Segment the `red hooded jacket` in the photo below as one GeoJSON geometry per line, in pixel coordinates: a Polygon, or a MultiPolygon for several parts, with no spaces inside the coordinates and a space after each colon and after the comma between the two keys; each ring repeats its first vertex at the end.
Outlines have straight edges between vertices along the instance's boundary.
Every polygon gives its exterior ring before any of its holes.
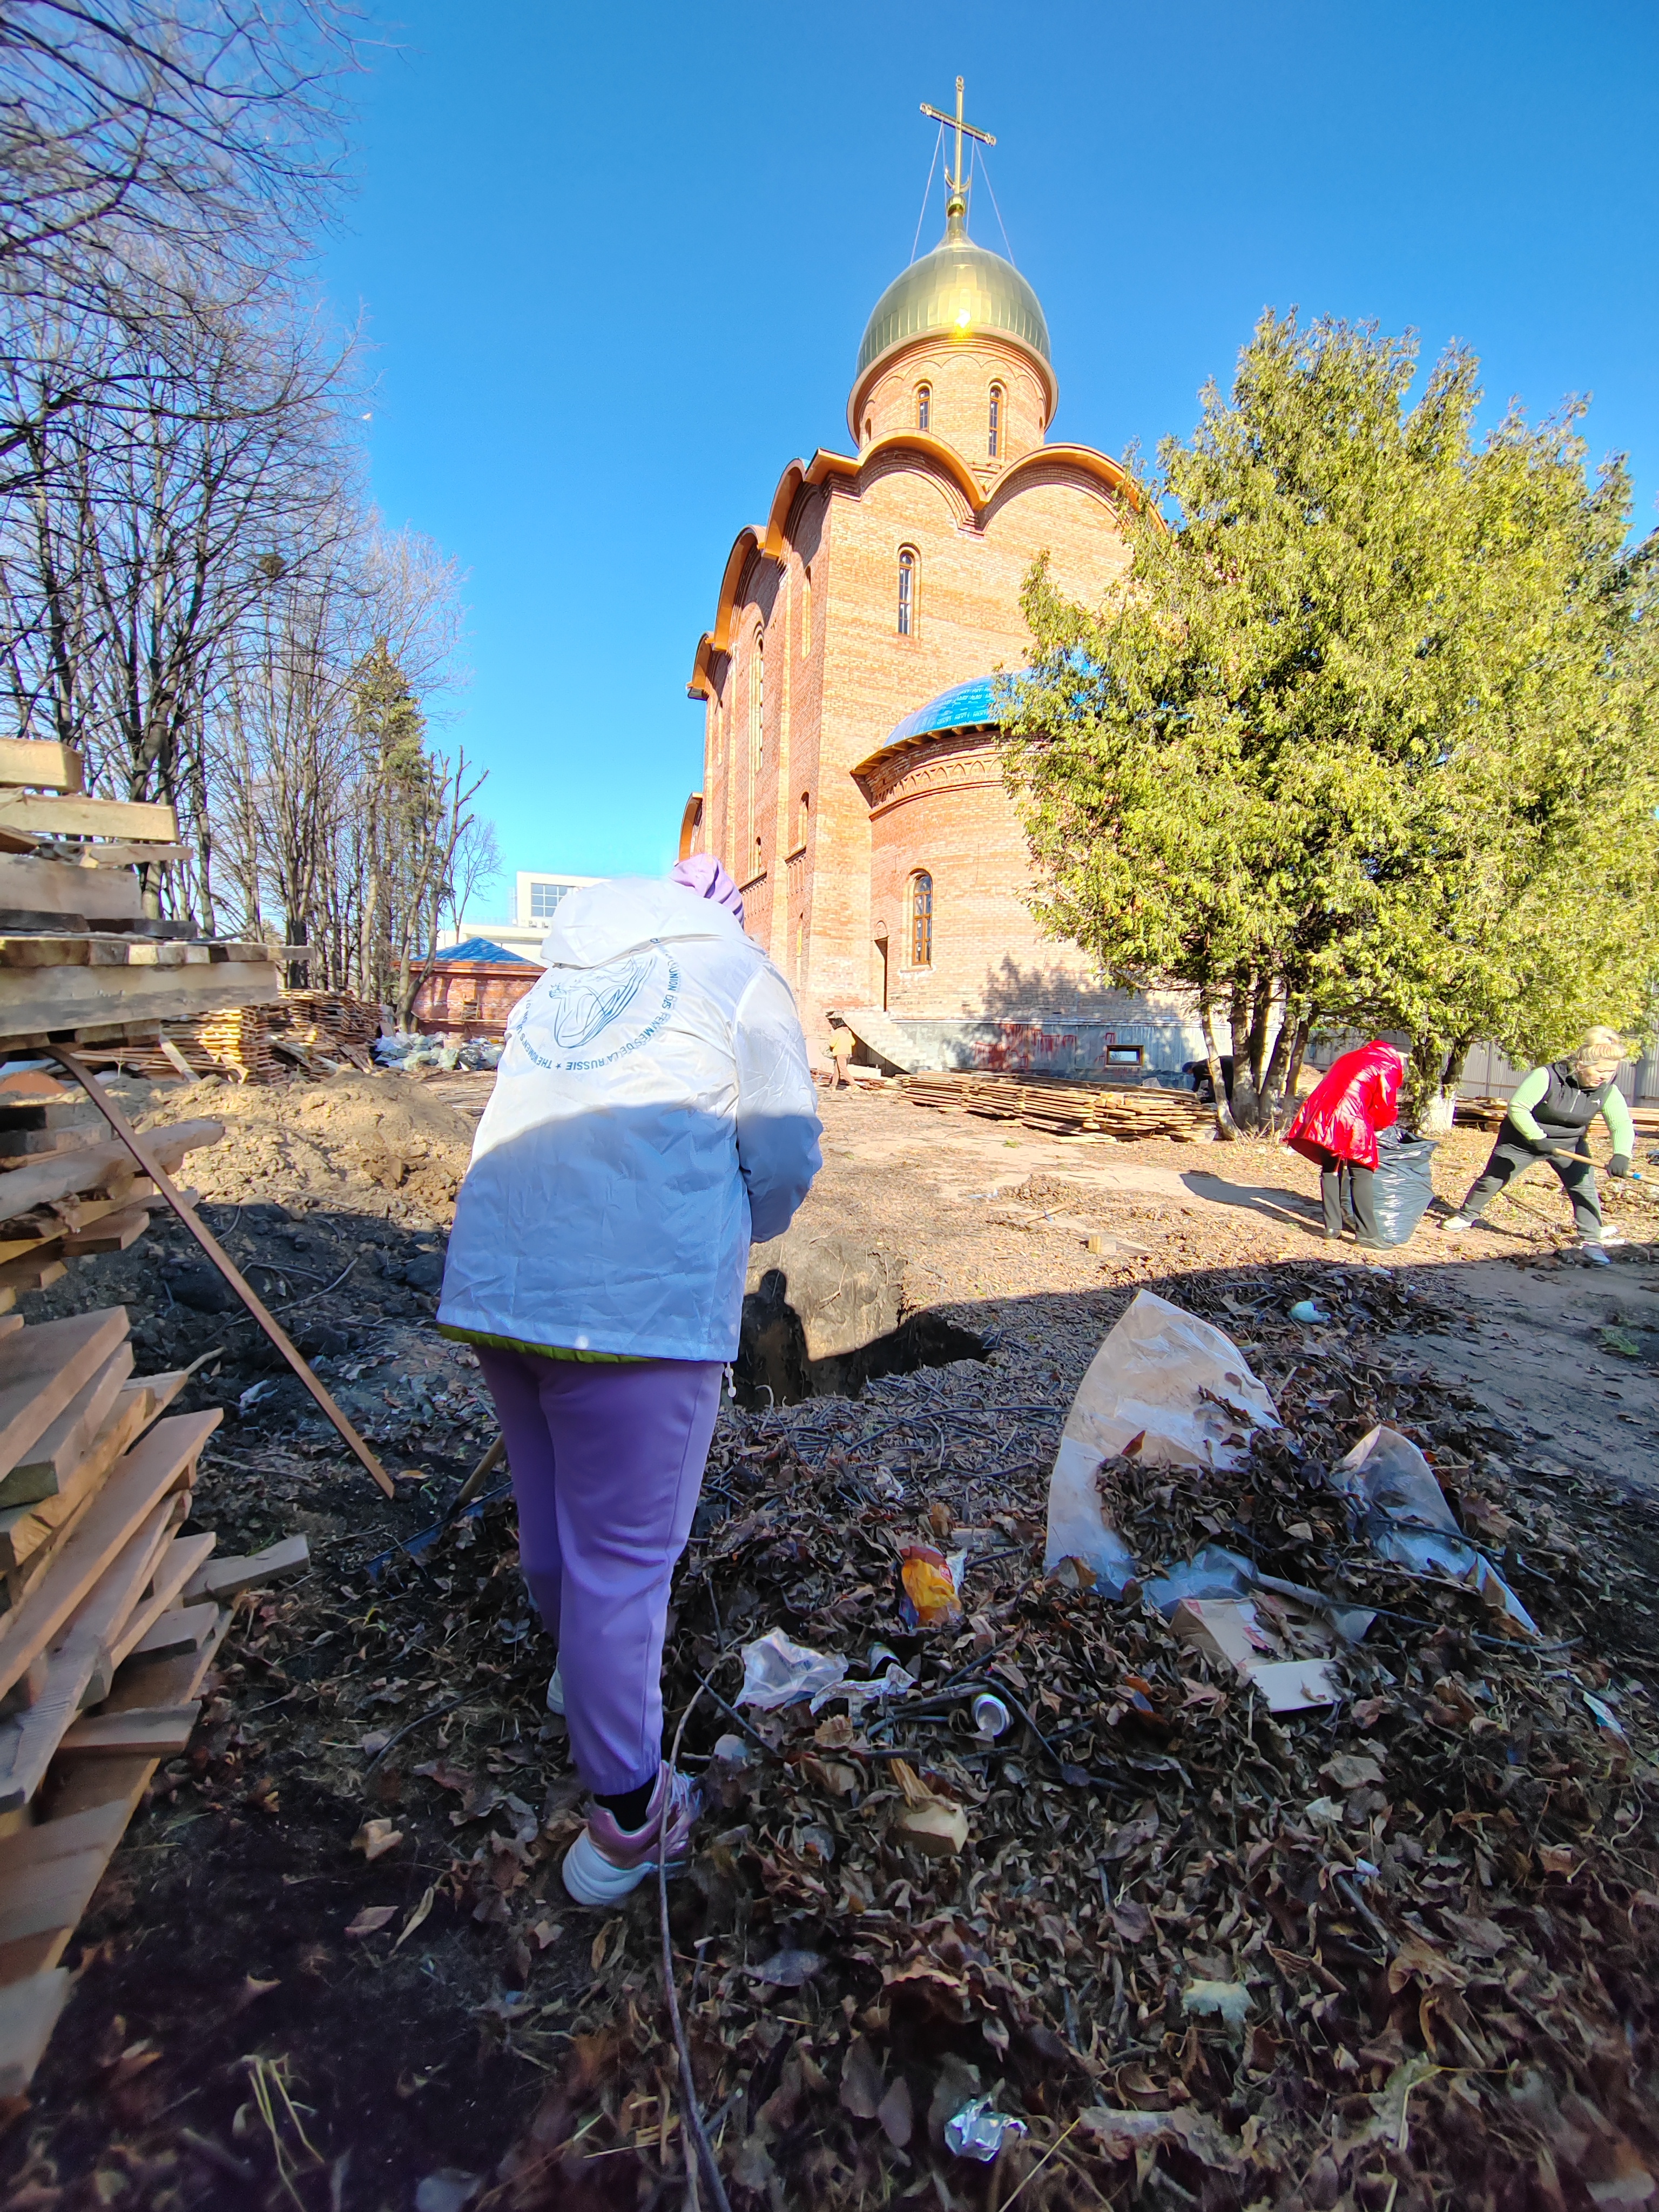
{"type": "Polygon", "coordinates": [[[1340,1057],[1300,1107],[1284,1141],[1323,1168],[1335,1159],[1375,1170],[1378,1161],[1377,1133],[1398,1121],[1397,1097],[1404,1079],[1405,1061],[1400,1051],[1377,1039],[1340,1057]]]}

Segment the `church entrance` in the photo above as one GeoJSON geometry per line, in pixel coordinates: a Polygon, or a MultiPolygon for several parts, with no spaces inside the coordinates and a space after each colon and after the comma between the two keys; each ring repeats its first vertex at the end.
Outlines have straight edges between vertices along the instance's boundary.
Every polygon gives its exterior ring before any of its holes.
{"type": "Polygon", "coordinates": [[[889,940],[884,934],[874,940],[878,968],[879,1005],[883,1012],[889,1012],[889,940]]]}

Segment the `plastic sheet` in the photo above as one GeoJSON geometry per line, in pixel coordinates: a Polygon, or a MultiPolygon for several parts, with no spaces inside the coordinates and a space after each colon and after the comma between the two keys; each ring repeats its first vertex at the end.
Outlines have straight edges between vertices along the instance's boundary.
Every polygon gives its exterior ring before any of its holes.
{"type": "Polygon", "coordinates": [[[1501,1615],[1524,1636],[1536,1638],[1539,1632],[1528,1611],[1486,1555],[1464,1537],[1427,1460],[1412,1440],[1387,1426],[1370,1430],[1332,1472],[1333,1483],[1348,1502],[1356,1522],[1381,1558],[1419,1575],[1437,1574],[1474,1588],[1491,1610],[1501,1615]]]}
{"type": "Polygon", "coordinates": [[[1050,1570],[1067,1556],[1079,1559],[1094,1572],[1105,1595],[1121,1597],[1136,1575],[1136,1563],[1121,1535],[1106,1522],[1095,1481],[1102,1462],[1133,1447],[1150,1464],[1218,1468],[1237,1465],[1247,1450],[1252,1428],[1280,1425],[1270,1397],[1225,1334],[1149,1291],[1141,1291],[1104,1340],[1073,1402],[1050,1479],[1045,1567],[1050,1570]]]}
{"type": "Polygon", "coordinates": [[[1184,1599],[1227,1599],[1243,1595],[1255,1584],[1255,1570],[1249,1561],[1221,1546],[1206,1545],[1191,1559],[1144,1585],[1142,1594],[1167,1620],[1184,1599]]]}

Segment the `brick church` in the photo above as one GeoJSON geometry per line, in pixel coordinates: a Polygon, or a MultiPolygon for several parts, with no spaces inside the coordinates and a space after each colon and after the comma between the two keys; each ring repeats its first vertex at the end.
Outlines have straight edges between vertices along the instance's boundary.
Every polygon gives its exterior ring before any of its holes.
{"type": "MultiPolygon", "coordinates": [[[[996,754],[997,674],[1024,665],[1030,641],[1018,598],[1033,559],[1047,550],[1060,591],[1096,605],[1129,560],[1119,515],[1128,489],[1121,465],[1091,447],[1051,439],[1059,392],[1043,308],[1016,267],[969,238],[959,136],[942,241],[895,277],[873,308],[860,343],[847,410],[854,454],[821,451],[784,469],[766,520],[740,532],[725,565],[713,628],[698,642],[689,690],[705,702],[704,782],[685,807],[680,850],[714,852],[743,889],[749,930],[793,986],[816,1059],[822,1060],[829,1010],[889,1016],[915,1066],[1176,1067],[1200,1050],[1196,1027],[1178,1001],[1106,991],[1079,947],[1043,936],[1024,903],[1031,879],[1026,845],[996,754]]],[[[897,1049],[894,1030],[867,1018],[861,1024],[897,1049]]]]}

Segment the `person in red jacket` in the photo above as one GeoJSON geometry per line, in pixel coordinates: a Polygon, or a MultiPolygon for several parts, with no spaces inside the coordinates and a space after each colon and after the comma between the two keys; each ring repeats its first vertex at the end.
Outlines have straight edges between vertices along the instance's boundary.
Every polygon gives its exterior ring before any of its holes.
{"type": "Polygon", "coordinates": [[[1326,1240],[1340,1240],[1346,1211],[1352,1214],[1358,1247],[1367,1249],[1385,1249],[1377,1234],[1373,1200],[1373,1179],[1378,1159],[1377,1133],[1398,1121],[1397,1098],[1404,1079],[1405,1060],[1397,1049],[1377,1039],[1340,1056],[1299,1108],[1284,1141],[1320,1166],[1326,1240]]]}

